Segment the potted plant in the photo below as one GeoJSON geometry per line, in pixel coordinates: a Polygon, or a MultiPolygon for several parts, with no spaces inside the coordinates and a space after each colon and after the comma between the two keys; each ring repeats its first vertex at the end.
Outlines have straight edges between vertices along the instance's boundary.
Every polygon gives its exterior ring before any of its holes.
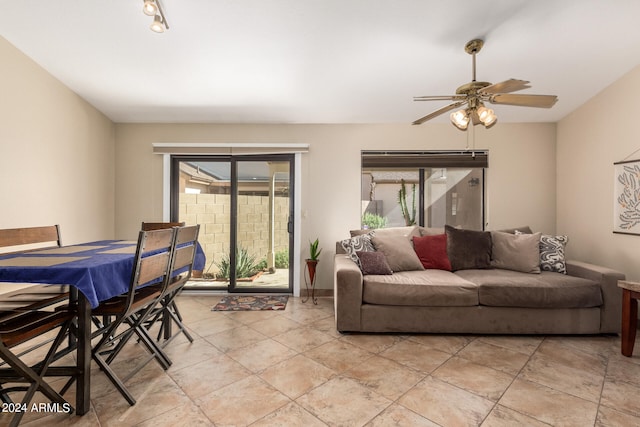
{"type": "Polygon", "coordinates": [[[317,304],[317,301],[314,295],[314,289],[316,266],[319,261],[319,257],[322,250],[319,246],[319,240],[317,237],[314,241],[309,243],[309,258],[306,259],[306,264],[310,282],[306,283],[307,287],[307,298],[301,302],[306,302],[309,297],[309,286],[311,289],[311,297],[314,304],[317,304]]]}

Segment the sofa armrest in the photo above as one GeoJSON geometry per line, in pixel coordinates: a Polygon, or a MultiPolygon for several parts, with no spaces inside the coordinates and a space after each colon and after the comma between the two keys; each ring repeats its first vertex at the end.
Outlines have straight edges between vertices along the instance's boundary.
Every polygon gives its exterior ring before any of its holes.
{"type": "Polygon", "coordinates": [[[600,283],[604,302],[601,311],[601,320],[600,333],[619,333],[621,328],[621,317],[622,295],[621,289],[617,286],[618,280],[625,280],[625,275],[618,271],[608,268],[583,262],[571,260],[566,262],[567,270],[567,274],[588,279],[600,283]]]}
{"type": "Polygon", "coordinates": [[[336,323],[337,330],[341,332],[354,331],[359,331],[361,326],[361,311],[363,288],[363,278],[362,273],[357,264],[345,255],[337,253],[334,257],[334,300],[336,323]]]}

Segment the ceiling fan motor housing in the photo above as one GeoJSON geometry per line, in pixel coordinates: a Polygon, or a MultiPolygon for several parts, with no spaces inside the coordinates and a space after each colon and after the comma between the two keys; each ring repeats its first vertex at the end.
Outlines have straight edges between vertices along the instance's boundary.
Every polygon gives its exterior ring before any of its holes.
{"type": "Polygon", "coordinates": [[[475,94],[479,90],[489,86],[493,83],[487,82],[472,81],[461,86],[456,89],[456,94],[465,95],[475,94]]]}

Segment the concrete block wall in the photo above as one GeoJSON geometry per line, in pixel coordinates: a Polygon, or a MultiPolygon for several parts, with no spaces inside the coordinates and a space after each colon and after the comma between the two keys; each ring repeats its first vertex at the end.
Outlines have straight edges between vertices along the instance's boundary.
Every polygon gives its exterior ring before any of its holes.
{"type": "MultiPolygon", "coordinates": [[[[231,228],[231,208],[230,195],[224,194],[187,194],[181,193],[179,201],[179,219],[189,225],[201,224],[199,241],[205,252],[207,262],[204,273],[215,273],[219,270],[214,264],[220,261],[224,255],[228,253],[230,248],[231,228]]],[[[256,256],[256,263],[266,258],[269,248],[269,196],[240,195],[238,199],[237,238],[239,247],[247,250],[249,254],[256,256]]],[[[274,239],[275,253],[288,249],[289,237],[287,230],[287,225],[289,214],[289,197],[276,197],[274,201],[274,239]]]]}

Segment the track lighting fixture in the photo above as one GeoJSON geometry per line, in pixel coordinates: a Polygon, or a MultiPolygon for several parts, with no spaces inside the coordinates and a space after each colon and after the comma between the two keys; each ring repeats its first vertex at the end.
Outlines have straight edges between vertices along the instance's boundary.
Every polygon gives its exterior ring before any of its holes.
{"type": "Polygon", "coordinates": [[[170,28],[167,23],[166,18],[159,0],[144,0],[143,9],[143,13],[149,16],[154,16],[154,19],[150,27],[151,30],[158,33],[161,33],[170,28]]]}

